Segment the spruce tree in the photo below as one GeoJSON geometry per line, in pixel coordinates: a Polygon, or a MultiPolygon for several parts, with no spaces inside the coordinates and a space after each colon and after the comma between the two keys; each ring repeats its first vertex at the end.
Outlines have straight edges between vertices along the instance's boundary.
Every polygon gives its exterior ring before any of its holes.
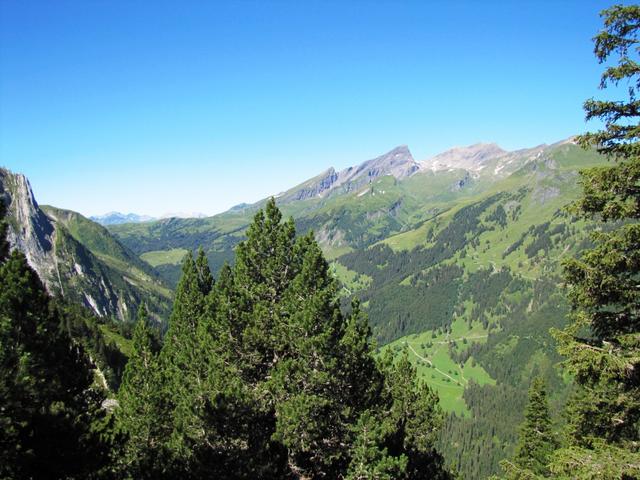
{"type": "Polygon", "coordinates": [[[584,170],[581,180],[584,191],[582,198],[573,206],[576,215],[608,222],[593,237],[595,247],[565,264],[569,296],[574,309],[571,324],[563,331],[554,331],[561,353],[567,357],[567,365],[575,376],[579,389],[568,410],[570,419],[569,445],[555,453],[551,468],[555,476],[568,475],[575,479],[587,474],[592,478],[635,478],[640,476],[640,456],[637,451],[640,437],[640,313],[638,276],[640,269],[640,149],[639,103],[640,73],[638,33],[640,26],[640,7],[616,5],[602,12],[604,27],[595,38],[595,54],[599,62],[608,65],[601,78],[600,88],[623,87],[615,91],[626,95],[622,101],[588,99],[584,106],[588,119],[601,119],[605,125],[602,130],[581,136],[579,140],[584,147],[592,147],[609,156],[612,165],[584,170]]]}
{"type": "Polygon", "coordinates": [[[513,461],[504,461],[500,464],[505,472],[505,478],[512,479],[541,478],[549,475],[548,466],[551,454],[558,445],[553,432],[544,380],[540,376],[533,379],[529,390],[528,401],[525,411],[525,420],[520,428],[519,438],[513,461]]]}
{"type": "Polygon", "coordinates": [[[116,452],[116,460],[122,472],[137,478],[157,478],[163,470],[162,461],[158,447],[164,440],[167,430],[162,428],[164,424],[159,415],[161,411],[161,389],[157,356],[153,350],[153,336],[148,323],[146,306],[141,304],[138,312],[136,324],[133,335],[133,352],[127,363],[118,395],[119,406],[116,412],[118,429],[124,434],[125,444],[121,452],[116,452]]]}
{"type": "Polygon", "coordinates": [[[176,289],[174,303],[159,359],[160,365],[160,376],[163,388],[163,410],[170,434],[166,437],[165,446],[168,463],[167,472],[175,471],[184,476],[192,470],[192,460],[197,448],[198,440],[202,435],[201,417],[198,412],[201,404],[202,378],[202,354],[200,347],[199,330],[198,326],[205,309],[205,296],[212,288],[213,280],[204,254],[201,249],[196,262],[189,251],[183,260],[182,276],[176,289]]]}

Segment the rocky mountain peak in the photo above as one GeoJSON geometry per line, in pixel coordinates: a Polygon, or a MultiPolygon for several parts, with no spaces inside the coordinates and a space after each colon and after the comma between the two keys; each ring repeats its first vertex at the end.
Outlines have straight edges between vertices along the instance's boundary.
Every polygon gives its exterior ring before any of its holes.
{"type": "Polygon", "coordinates": [[[279,195],[279,201],[283,203],[317,197],[324,197],[339,189],[346,191],[352,191],[370,182],[374,179],[382,176],[391,175],[398,179],[406,178],[419,170],[419,165],[414,159],[407,145],[401,145],[380,156],[355,166],[349,167],[338,172],[332,167],[319,175],[290,190],[279,195]]]}
{"type": "Polygon", "coordinates": [[[351,167],[342,171],[339,175],[351,181],[365,174],[369,178],[374,178],[386,175],[391,175],[399,179],[409,176],[416,172],[419,168],[407,145],[401,145],[382,155],[371,160],[365,162],[356,167],[351,167]]]}
{"type": "Polygon", "coordinates": [[[421,170],[431,170],[435,171],[439,170],[458,169],[462,169],[475,172],[482,170],[489,162],[505,155],[508,153],[495,143],[478,143],[473,145],[461,147],[455,147],[422,162],[420,166],[421,170]]]}
{"type": "Polygon", "coordinates": [[[47,279],[55,278],[53,274],[52,250],[53,246],[54,226],[48,217],[43,213],[35,199],[31,186],[27,178],[21,174],[14,174],[5,169],[0,169],[0,193],[7,207],[8,215],[10,219],[8,233],[8,240],[12,249],[18,249],[24,253],[29,264],[36,270],[40,277],[47,283],[47,279]]]}

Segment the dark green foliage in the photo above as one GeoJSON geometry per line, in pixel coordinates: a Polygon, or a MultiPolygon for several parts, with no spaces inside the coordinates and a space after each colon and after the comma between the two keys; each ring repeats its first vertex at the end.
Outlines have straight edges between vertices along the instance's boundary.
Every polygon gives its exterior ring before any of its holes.
{"type": "Polygon", "coordinates": [[[601,78],[601,88],[624,82],[628,96],[621,101],[603,101],[591,99],[584,103],[588,118],[598,118],[604,121],[604,130],[585,134],[578,139],[585,146],[594,146],[601,152],[610,155],[613,165],[582,171],[583,196],[573,207],[573,212],[581,216],[598,218],[614,223],[608,232],[595,232],[592,238],[595,246],[580,256],[565,263],[565,273],[573,309],[572,322],[564,331],[554,331],[561,353],[567,357],[567,365],[574,374],[580,389],[570,403],[567,412],[569,417],[568,446],[556,452],[551,467],[554,475],[575,475],[581,478],[636,478],[640,476],[640,455],[637,450],[640,437],[640,288],[638,281],[640,270],[640,134],[638,128],[638,92],[640,76],[638,32],[640,28],[640,7],[616,5],[602,12],[605,27],[595,38],[595,54],[599,61],[608,65],[601,78]]]}
{"type": "Polygon", "coordinates": [[[351,270],[370,276],[373,280],[371,287],[362,294],[362,301],[369,301],[369,312],[374,333],[379,340],[385,343],[404,335],[444,325],[450,322],[454,307],[458,304],[458,290],[462,280],[462,269],[454,265],[436,265],[452,257],[483,232],[492,228],[480,220],[480,215],[489,211],[495,203],[506,198],[506,194],[498,194],[458,210],[448,224],[434,236],[432,247],[418,247],[410,251],[393,252],[387,245],[377,245],[369,249],[355,251],[340,257],[339,261],[351,270]],[[407,277],[413,277],[410,285],[399,284],[407,277]]]}
{"type": "Polygon", "coordinates": [[[64,313],[52,303],[42,284],[21,253],[13,252],[0,266],[0,478],[96,478],[106,462],[106,450],[98,434],[103,413],[99,410],[103,394],[94,388],[92,366],[82,347],[71,340],[64,327],[64,313]]]}
{"type": "Polygon", "coordinates": [[[507,224],[507,215],[502,205],[498,205],[492,214],[487,217],[487,221],[494,222],[501,227],[505,227],[507,224]]]}
{"type": "Polygon", "coordinates": [[[157,355],[153,352],[153,337],[148,324],[146,307],[142,304],[138,312],[138,319],[133,336],[133,353],[126,366],[118,396],[119,407],[116,411],[117,426],[125,440],[123,448],[115,453],[115,461],[122,476],[130,476],[134,478],[154,478],[162,468],[163,458],[158,458],[161,450],[157,447],[165,440],[163,436],[167,433],[159,414],[163,410],[161,381],[157,355]]]}
{"type": "Polygon", "coordinates": [[[530,230],[530,234],[534,239],[525,249],[526,255],[530,258],[534,257],[540,250],[549,251],[549,247],[551,246],[550,237],[546,233],[550,225],[549,221],[544,223],[536,226],[532,226],[530,230]]]}
{"type": "Polygon", "coordinates": [[[369,308],[368,312],[374,319],[386,319],[382,325],[374,321],[372,323],[380,341],[385,343],[403,334],[417,333],[430,328],[435,328],[450,323],[458,297],[459,287],[462,281],[463,270],[456,266],[444,266],[434,268],[424,273],[418,273],[413,278],[413,285],[386,285],[383,289],[363,295],[363,300],[369,300],[369,308]]]}
{"type": "Polygon", "coordinates": [[[169,471],[176,468],[179,472],[187,468],[193,454],[192,439],[199,427],[194,409],[198,408],[198,385],[202,380],[200,342],[198,335],[199,323],[205,307],[205,297],[214,285],[204,254],[201,249],[195,262],[190,252],[185,257],[183,265],[183,274],[176,290],[174,304],[160,357],[161,378],[164,394],[162,409],[169,421],[168,430],[169,434],[165,444],[170,465],[169,471]]]}
{"type": "Polygon", "coordinates": [[[145,475],[159,477],[202,478],[207,475],[222,478],[340,478],[357,469],[358,460],[375,459],[377,472],[386,472],[392,478],[421,478],[428,471],[431,478],[446,478],[440,457],[434,449],[435,438],[441,419],[436,396],[425,386],[415,385],[416,373],[406,360],[397,364],[376,362],[368,325],[356,302],[346,318],[339,308],[337,285],[312,234],[296,238],[293,221],[284,221],[272,200],[258,213],[239,247],[234,267],[224,266],[214,286],[202,252],[195,262],[189,254],[185,259],[170,324],[157,366],[163,394],[147,402],[134,399],[138,388],[144,398],[145,380],[152,381],[153,375],[139,377],[141,352],[150,352],[148,341],[140,342],[142,326],[136,327],[136,354],[126,371],[122,389],[122,427],[129,435],[128,458],[138,461],[137,472],[144,468],[139,459],[147,459],[145,475]],[[141,442],[133,441],[135,431],[142,430],[141,442]]]}
{"type": "Polygon", "coordinates": [[[485,478],[489,475],[498,471],[499,462],[513,454],[513,448],[517,440],[517,431],[514,427],[522,422],[522,412],[526,399],[521,389],[507,385],[492,386],[488,385],[480,386],[471,380],[464,393],[464,399],[471,412],[470,417],[463,417],[452,414],[446,417],[438,442],[438,446],[447,460],[460,467],[460,478],[485,478]]]}
{"type": "Polygon", "coordinates": [[[552,425],[544,380],[540,377],[535,377],[530,387],[528,401],[525,411],[525,420],[520,429],[519,438],[513,462],[506,462],[502,464],[508,478],[516,479],[537,476],[545,476],[549,474],[548,466],[551,454],[557,447],[558,443],[552,430],[552,425]]]}
{"type": "MultiPolygon", "coordinates": [[[[128,359],[115,343],[106,340],[99,326],[106,321],[96,317],[91,311],[76,304],[72,304],[57,297],[54,301],[59,309],[63,312],[63,326],[70,337],[81,344],[90,355],[101,371],[105,378],[108,388],[113,391],[117,391],[128,359]]],[[[124,329],[127,324],[119,322],[110,322],[106,324],[115,329],[124,329]]]]}
{"type": "Polygon", "coordinates": [[[447,418],[439,440],[440,448],[447,459],[457,465],[463,478],[483,478],[491,474],[499,473],[499,461],[513,457],[518,436],[517,425],[521,424],[527,397],[526,392],[532,376],[541,375],[554,395],[551,403],[555,411],[565,403],[566,385],[554,366],[561,360],[555,349],[554,341],[548,331],[550,327],[559,325],[568,309],[566,302],[557,288],[557,279],[551,278],[531,282],[515,277],[504,288],[500,286],[506,277],[495,274],[498,278],[494,281],[487,276],[489,272],[480,270],[476,274],[475,282],[467,284],[470,292],[476,291],[481,297],[483,284],[494,285],[493,291],[500,294],[484,301],[486,311],[497,317],[502,328],[491,332],[485,344],[472,343],[466,352],[451,356],[456,361],[465,361],[472,356],[497,380],[497,384],[480,386],[472,382],[465,388],[464,399],[471,412],[469,417],[451,415],[447,418]],[[518,293],[517,301],[510,299],[510,295],[518,293]]]}

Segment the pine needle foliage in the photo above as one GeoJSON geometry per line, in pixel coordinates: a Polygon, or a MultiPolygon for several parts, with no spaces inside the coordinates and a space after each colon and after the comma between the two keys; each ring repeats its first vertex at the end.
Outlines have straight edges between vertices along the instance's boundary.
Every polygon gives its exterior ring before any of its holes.
{"type": "MultiPolygon", "coordinates": [[[[223,267],[216,282],[211,277],[204,254],[186,256],[167,335],[159,359],[161,401],[151,416],[168,434],[156,444],[142,447],[153,451],[150,458],[163,458],[165,463],[151,467],[156,478],[409,478],[449,478],[433,445],[442,417],[435,394],[425,385],[416,384],[416,372],[407,359],[396,362],[377,359],[366,318],[355,301],[348,316],[340,310],[338,286],[312,234],[297,236],[293,220],[284,220],[273,199],[255,216],[244,241],[237,247],[235,264],[223,267]]],[[[128,373],[122,388],[135,388],[134,375],[128,373]]]]}
{"type": "Polygon", "coordinates": [[[554,453],[551,469],[555,476],[577,478],[636,478],[640,476],[640,292],[638,281],[640,273],[640,137],[640,104],[637,98],[640,86],[640,73],[638,33],[640,26],[640,7],[636,5],[616,5],[602,12],[604,27],[595,38],[595,54],[599,62],[607,65],[601,79],[600,88],[619,87],[616,91],[626,91],[625,99],[618,101],[589,99],[584,105],[587,119],[600,119],[605,123],[602,130],[580,136],[577,140],[585,147],[594,148],[610,157],[611,165],[582,171],[581,182],[584,190],[582,198],[572,206],[572,213],[606,222],[604,228],[592,237],[596,247],[565,263],[565,276],[573,309],[572,322],[565,330],[553,332],[559,346],[559,352],[567,357],[566,365],[575,376],[579,391],[568,406],[569,430],[568,446],[554,453]]]}

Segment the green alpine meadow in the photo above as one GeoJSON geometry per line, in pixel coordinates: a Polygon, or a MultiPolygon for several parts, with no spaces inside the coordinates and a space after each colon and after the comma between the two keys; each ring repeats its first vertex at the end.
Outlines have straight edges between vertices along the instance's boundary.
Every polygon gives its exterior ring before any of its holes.
{"type": "Polygon", "coordinates": [[[640,480],[640,6],[629,2],[613,5],[592,1],[491,3],[383,2],[66,2],[55,6],[37,1],[0,4],[0,165],[0,233],[0,480],[274,479],[291,480],[640,480]]]}

